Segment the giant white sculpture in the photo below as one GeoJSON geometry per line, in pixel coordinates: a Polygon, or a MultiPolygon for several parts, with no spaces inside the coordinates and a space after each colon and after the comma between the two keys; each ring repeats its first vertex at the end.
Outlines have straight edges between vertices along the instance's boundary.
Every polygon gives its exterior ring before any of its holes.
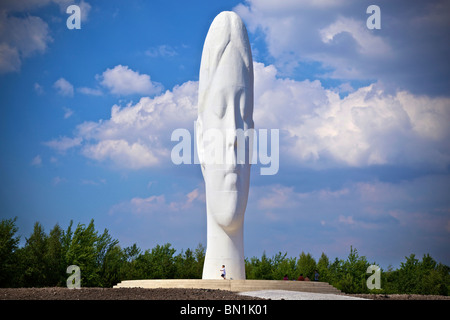
{"type": "Polygon", "coordinates": [[[212,22],[205,40],[202,55],[199,79],[198,115],[196,132],[198,155],[206,187],[207,227],[207,246],[202,279],[221,279],[220,272],[221,266],[225,264],[227,279],[245,279],[243,232],[244,214],[246,209],[249,189],[250,171],[250,152],[252,148],[252,138],[250,132],[253,128],[253,88],[254,84],[252,56],[246,28],[239,16],[233,12],[221,12],[212,22]],[[238,151],[245,152],[245,161],[239,158],[238,151]]]}

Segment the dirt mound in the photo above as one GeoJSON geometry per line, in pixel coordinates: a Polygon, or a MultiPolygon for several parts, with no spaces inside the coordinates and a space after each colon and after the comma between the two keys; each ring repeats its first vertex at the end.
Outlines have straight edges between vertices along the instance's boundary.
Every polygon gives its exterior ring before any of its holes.
{"type": "MultiPolygon", "coordinates": [[[[255,297],[239,295],[237,293],[225,290],[201,289],[178,289],[174,288],[168,289],[120,288],[91,288],[71,289],[60,287],[51,287],[49,288],[0,288],[0,300],[225,300],[265,300],[255,297]]],[[[351,296],[375,300],[450,300],[450,296],[423,295],[409,294],[394,294],[390,295],[380,294],[352,294],[351,296]]]]}
{"type": "Polygon", "coordinates": [[[258,298],[248,297],[241,296],[233,292],[221,290],[203,289],[154,289],[132,288],[90,288],[72,289],[57,287],[49,288],[0,288],[0,300],[258,300],[258,298]]]}

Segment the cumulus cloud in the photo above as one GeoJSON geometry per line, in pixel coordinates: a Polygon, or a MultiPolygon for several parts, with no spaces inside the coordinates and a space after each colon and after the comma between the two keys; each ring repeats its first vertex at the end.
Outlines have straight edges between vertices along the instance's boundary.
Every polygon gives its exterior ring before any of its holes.
{"type": "Polygon", "coordinates": [[[387,55],[390,53],[391,49],[389,45],[384,41],[382,37],[374,35],[373,33],[369,32],[365,25],[359,21],[351,18],[339,17],[338,20],[324,28],[319,30],[322,42],[328,44],[332,43],[339,34],[346,33],[350,35],[357,44],[357,49],[360,53],[368,56],[387,55]]]}
{"type": "Polygon", "coordinates": [[[136,104],[130,103],[123,107],[116,105],[112,106],[110,119],[97,122],[84,122],[77,127],[77,135],[87,141],[82,151],[86,157],[102,161],[108,160],[120,167],[135,169],[150,167],[166,162],[170,162],[171,143],[170,139],[172,130],[179,128],[193,128],[193,122],[196,118],[197,110],[197,82],[187,82],[153,98],[143,97],[136,104]]]}
{"type": "Polygon", "coordinates": [[[86,146],[83,151],[83,154],[88,157],[99,161],[103,161],[109,158],[113,159],[115,163],[127,168],[136,169],[152,166],[158,163],[158,157],[150,149],[141,143],[137,142],[131,144],[122,139],[117,139],[115,140],[103,140],[95,145],[86,146]]]}
{"type": "MultiPolygon", "coordinates": [[[[373,84],[360,88],[342,98],[337,91],[324,88],[319,81],[299,81],[280,77],[276,67],[255,62],[255,98],[254,119],[256,128],[280,129],[280,159],[290,159],[284,164],[314,168],[363,167],[378,165],[434,166],[444,169],[450,162],[450,129],[447,124],[450,119],[450,99],[414,95],[406,91],[400,91],[389,95],[380,84],[373,84]]],[[[170,139],[173,129],[186,128],[192,132],[197,115],[197,82],[187,82],[155,97],[142,97],[135,105],[131,102],[124,106],[113,105],[109,119],[96,122],[88,121],[81,124],[76,128],[76,137],[72,140],[57,140],[52,143],[57,150],[64,150],[71,142],[79,146],[83,140],[82,152],[86,157],[100,161],[110,161],[119,167],[138,169],[170,163],[170,153],[173,143],[170,139]]]]}
{"type": "Polygon", "coordinates": [[[3,42],[4,43],[0,43],[0,73],[4,73],[9,72],[16,71],[20,70],[21,62],[19,54],[18,49],[14,47],[12,47],[8,44],[3,42]]]}
{"type": "Polygon", "coordinates": [[[338,79],[342,81],[359,80],[384,82],[394,92],[398,89],[403,89],[416,94],[448,95],[450,65],[446,62],[450,52],[450,46],[445,39],[450,26],[448,15],[450,3],[444,0],[422,1],[380,1],[376,3],[381,8],[381,30],[369,30],[366,26],[366,21],[369,16],[365,11],[371,2],[362,3],[358,0],[328,1],[286,1],[282,3],[263,0],[248,0],[244,3],[233,8],[243,19],[252,33],[265,41],[269,55],[274,58],[276,67],[285,74],[304,77],[295,69],[315,63],[317,67],[314,77],[338,79]]]}
{"type": "Polygon", "coordinates": [[[0,73],[13,72],[19,71],[21,66],[22,60],[36,53],[44,53],[47,49],[48,45],[52,40],[49,34],[48,24],[38,17],[29,15],[25,17],[17,17],[8,15],[6,11],[0,10],[0,73]]]}
{"type": "Polygon", "coordinates": [[[2,9],[9,12],[24,12],[32,10],[54,4],[58,5],[61,13],[66,13],[67,7],[74,4],[80,7],[82,21],[87,19],[91,9],[91,5],[83,0],[78,1],[70,0],[23,0],[19,1],[15,0],[3,0],[0,5],[0,10],[2,9]]]}
{"type": "MultiPolygon", "coordinates": [[[[19,72],[24,59],[38,53],[42,54],[47,50],[48,46],[53,40],[51,36],[48,24],[40,17],[31,15],[29,11],[52,4],[57,4],[62,12],[65,13],[68,6],[74,4],[74,0],[23,0],[19,1],[13,0],[4,0],[0,2],[0,73],[15,72],[19,72]],[[19,16],[15,16],[16,13],[22,14],[19,16]]],[[[87,21],[89,13],[91,9],[91,5],[83,0],[75,2],[80,8],[82,21],[87,21]]]]}
{"type": "Polygon", "coordinates": [[[77,137],[71,138],[64,136],[65,137],[61,137],[58,139],[54,139],[50,141],[44,142],[44,146],[45,145],[53,149],[54,149],[60,153],[64,153],[68,150],[75,147],[80,146],[82,142],[82,138],[81,137],[77,137]]]}
{"type": "Polygon", "coordinates": [[[287,155],[302,165],[315,167],[352,166],[358,167],[374,165],[395,164],[416,165],[429,164],[444,167],[450,163],[450,129],[447,124],[450,119],[450,99],[414,95],[406,91],[399,91],[394,94],[387,94],[381,85],[375,84],[360,88],[342,99],[336,91],[323,88],[319,81],[297,81],[277,77],[277,69],[273,66],[266,66],[255,62],[255,126],[262,128],[278,128],[282,134],[279,151],[287,155]]]}
{"type": "Polygon", "coordinates": [[[107,68],[100,77],[101,81],[100,83],[114,94],[123,95],[135,94],[150,95],[160,93],[162,90],[162,85],[156,82],[152,82],[149,75],[140,73],[132,70],[127,66],[118,65],[112,69],[107,68]]]}
{"type": "Polygon", "coordinates": [[[53,87],[57,90],[58,94],[62,95],[63,96],[73,97],[74,92],[74,88],[72,84],[65,79],[64,78],[60,78],[54,83],[53,87]]]}
{"type": "Polygon", "coordinates": [[[165,195],[152,195],[145,198],[139,197],[135,197],[130,200],[119,203],[112,206],[109,213],[113,215],[119,213],[131,213],[137,216],[153,216],[158,215],[163,216],[169,213],[178,213],[184,210],[192,208],[195,204],[204,205],[205,198],[204,191],[199,191],[199,188],[195,188],[190,192],[186,194],[176,194],[173,200],[168,200],[165,195]]]}
{"type": "Polygon", "coordinates": [[[4,0],[0,2],[0,73],[15,72],[20,71],[23,60],[35,54],[41,54],[45,53],[49,45],[53,40],[51,36],[48,24],[40,17],[31,15],[30,11],[43,7],[54,4],[59,6],[61,13],[65,14],[68,6],[74,4],[80,7],[82,23],[87,21],[92,6],[87,2],[83,0],[79,1],[67,0],[23,0],[19,1],[13,0],[4,0]]]}

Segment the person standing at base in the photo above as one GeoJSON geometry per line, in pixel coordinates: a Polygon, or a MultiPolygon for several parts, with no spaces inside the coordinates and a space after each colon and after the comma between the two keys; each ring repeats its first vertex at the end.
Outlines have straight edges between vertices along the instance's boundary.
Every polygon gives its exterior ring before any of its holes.
{"type": "Polygon", "coordinates": [[[220,269],[221,273],[221,277],[225,280],[226,280],[226,274],[225,265],[222,265],[222,269],[220,269]]]}

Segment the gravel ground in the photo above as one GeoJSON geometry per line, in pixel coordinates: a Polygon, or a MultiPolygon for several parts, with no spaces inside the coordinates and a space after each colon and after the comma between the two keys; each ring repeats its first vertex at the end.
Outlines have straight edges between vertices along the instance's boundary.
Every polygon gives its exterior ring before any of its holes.
{"type": "Polygon", "coordinates": [[[259,300],[263,299],[280,300],[356,300],[364,299],[379,300],[450,300],[450,296],[420,295],[416,295],[398,294],[392,295],[376,294],[362,294],[346,295],[324,294],[278,290],[267,290],[251,292],[237,293],[224,290],[198,289],[154,289],[132,288],[92,288],[70,289],[58,287],[53,287],[49,288],[0,288],[0,300],[259,300]]]}
{"type": "Polygon", "coordinates": [[[57,287],[52,287],[48,288],[0,288],[0,300],[254,300],[258,298],[241,296],[233,292],[222,290],[198,289],[154,289],[132,288],[90,288],[72,289],[57,287]]]}

